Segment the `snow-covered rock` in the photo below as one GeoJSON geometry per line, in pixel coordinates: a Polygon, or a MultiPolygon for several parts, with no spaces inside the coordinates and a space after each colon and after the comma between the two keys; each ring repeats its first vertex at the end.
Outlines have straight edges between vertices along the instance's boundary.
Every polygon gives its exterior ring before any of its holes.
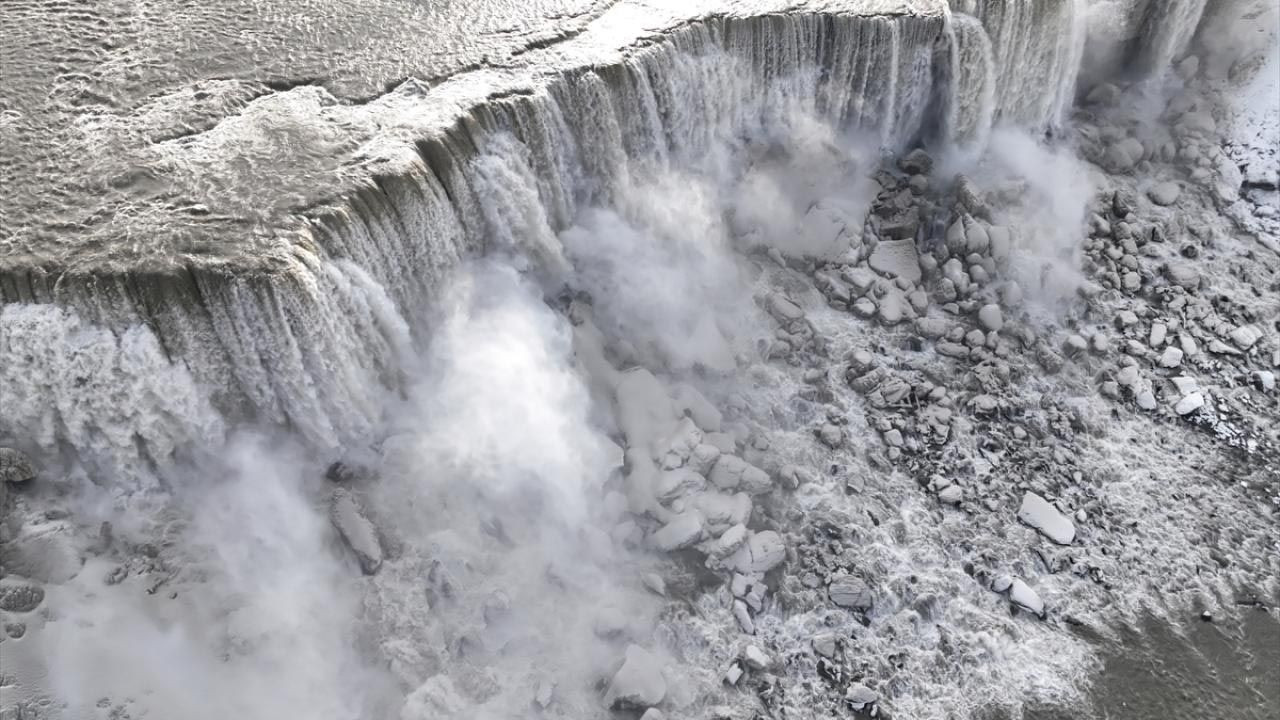
{"type": "Polygon", "coordinates": [[[611,680],[605,696],[605,705],[614,709],[646,709],[661,703],[667,692],[667,684],[662,672],[662,664],[656,656],[639,646],[632,644],[626,650],[624,663],[611,680]]]}
{"type": "Polygon", "coordinates": [[[1071,520],[1060,512],[1050,503],[1039,495],[1033,492],[1027,492],[1024,496],[1018,514],[1018,519],[1029,526],[1034,528],[1056,543],[1064,545],[1070,544],[1075,538],[1075,529],[1071,520]]]}

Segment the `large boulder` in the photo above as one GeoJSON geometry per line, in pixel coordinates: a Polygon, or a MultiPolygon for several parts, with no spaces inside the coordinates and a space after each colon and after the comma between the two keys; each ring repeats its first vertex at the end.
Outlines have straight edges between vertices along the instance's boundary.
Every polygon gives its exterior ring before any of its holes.
{"type": "Polygon", "coordinates": [[[865,612],[872,607],[873,599],[870,587],[860,578],[853,576],[843,576],[832,581],[827,590],[832,602],[841,607],[852,609],[865,612]]]}
{"type": "Polygon", "coordinates": [[[909,174],[922,174],[927,175],[932,171],[933,165],[933,159],[926,150],[918,148],[899,159],[898,164],[903,171],[909,174]]]}
{"type": "Polygon", "coordinates": [[[1181,189],[1178,183],[1173,181],[1165,181],[1157,184],[1148,189],[1147,194],[1151,201],[1155,204],[1161,206],[1169,206],[1174,204],[1178,199],[1180,195],[1181,189]]]}
{"type": "Polygon", "coordinates": [[[613,709],[626,709],[643,710],[660,704],[666,696],[667,686],[659,659],[647,650],[633,644],[627,647],[624,663],[614,676],[606,692],[604,704],[613,709]]]}
{"type": "Polygon", "coordinates": [[[900,240],[885,240],[878,243],[868,260],[870,267],[880,273],[894,277],[900,277],[914,284],[918,282],[922,276],[917,249],[913,240],[908,239],[900,240]]]}
{"type": "Polygon", "coordinates": [[[1075,536],[1075,529],[1071,520],[1061,513],[1050,503],[1039,495],[1033,492],[1027,492],[1024,496],[1018,515],[1020,521],[1037,530],[1055,543],[1066,545],[1071,543],[1075,536]]]}
{"type": "Polygon", "coordinates": [[[712,469],[708,479],[717,487],[723,490],[741,490],[750,494],[757,494],[767,492],[772,489],[772,481],[766,472],[737,456],[729,454],[721,454],[712,469]]]}
{"type": "Polygon", "coordinates": [[[767,530],[753,534],[727,561],[726,564],[744,575],[765,573],[780,564],[786,557],[785,545],[777,532],[767,530]]]}
{"type": "Polygon", "coordinates": [[[692,546],[701,540],[704,532],[704,520],[698,512],[690,510],[674,516],[669,522],[650,536],[650,544],[657,549],[666,552],[670,552],[692,546]]]}
{"type": "Polygon", "coordinates": [[[1045,614],[1045,607],[1041,598],[1027,583],[1020,578],[1014,578],[1009,588],[1009,599],[1016,606],[1033,613],[1043,618],[1045,614]]]}
{"type": "Polygon", "coordinates": [[[1137,138],[1127,137],[1108,146],[1105,151],[1102,164],[1109,170],[1113,172],[1125,172],[1131,170],[1142,160],[1144,152],[1143,144],[1137,138]]]}

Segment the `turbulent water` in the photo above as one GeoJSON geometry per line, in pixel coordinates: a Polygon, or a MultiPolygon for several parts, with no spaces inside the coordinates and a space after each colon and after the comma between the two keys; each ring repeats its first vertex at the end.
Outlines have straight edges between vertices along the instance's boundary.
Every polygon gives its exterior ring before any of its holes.
{"type": "MultiPolygon", "coordinates": [[[[1231,374],[1238,414],[1192,415],[1184,457],[1164,445],[1156,418],[1107,404],[1086,362],[1055,377],[1008,347],[1023,337],[1106,336],[1099,313],[1130,308],[1113,295],[1094,296],[1085,254],[1102,190],[1149,191],[1150,182],[1110,168],[1124,128],[1157,124],[1141,104],[1186,87],[1170,66],[1210,43],[1196,32],[1232,12],[1200,2],[882,0],[793,6],[585,4],[523,33],[487,27],[436,76],[411,52],[378,92],[350,98],[339,81],[174,89],[114,111],[75,110],[76,141],[119,148],[90,170],[105,192],[72,194],[57,213],[26,189],[6,201],[0,261],[0,439],[32,455],[41,472],[4,495],[2,712],[8,717],[592,718],[659,707],[670,718],[843,717],[862,710],[906,718],[966,718],[1062,711],[1117,718],[1115,675],[1125,624],[1209,606],[1223,614],[1246,592],[1274,592],[1277,504],[1273,394],[1250,395],[1276,347],[1274,257],[1239,272],[1226,267],[1246,240],[1213,219],[1225,300],[1214,306],[1266,334],[1203,371],[1231,374]],[[977,371],[952,368],[920,321],[958,315],[956,285],[973,299],[962,312],[1003,304],[1005,317],[972,343],[977,371]],[[1075,522],[1076,547],[1057,548],[1014,519],[1027,490],[1052,496],[1075,522]],[[1101,76],[1132,83],[1133,118],[1108,110],[1092,91],[1101,76]],[[885,206],[898,190],[920,206],[900,237],[885,206]],[[861,387],[851,368],[897,371],[902,389],[861,387]],[[873,286],[870,319],[846,292],[864,277],[873,286]],[[195,102],[222,103],[215,122],[183,120],[195,102]],[[932,168],[907,172],[915,146],[930,148],[932,168]],[[1170,506],[1166,482],[1193,467],[1170,506]],[[877,248],[912,246],[906,265],[877,248]],[[1016,449],[1030,431],[1046,452],[1016,449]]],[[[39,121],[5,116],[12,178],[61,183],[12,140],[35,136],[39,121]]],[[[1169,166],[1155,132],[1138,150],[1153,177],[1169,166]]],[[[1242,687],[1275,679],[1224,663],[1242,687]]],[[[1263,718],[1277,698],[1262,688],[1250,701],[1263,718]]],[[[1144,658],[1167,653],[1160,625],[1144,658]]],[[[1212,212],[1213,189],[1197,196],[1196,212],[1212,212]]],[[[1260,211],[1251,232],[1275,238],[1260,211]]]]}

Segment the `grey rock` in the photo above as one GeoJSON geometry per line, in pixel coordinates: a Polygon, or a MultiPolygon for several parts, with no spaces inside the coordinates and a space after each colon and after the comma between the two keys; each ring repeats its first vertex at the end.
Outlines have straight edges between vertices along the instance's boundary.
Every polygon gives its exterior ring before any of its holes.
{"type": "Polygon", "coordinates": [[[1167,335],[1168,327],[1163,323],[1158,322],[1153,324],[1149,336],[1149,345],[1153,348],[1157,348],[1164,344],[1167,335]]]}
{"type": "Polygon", "coordinates": [[[1169,281],[1189,291],[1193,291],[1199,288],[1201,280],[1199,273],[1194,267],[1180,262],[1170,262],[1163,265],[1163,273],[1169,281]]]}
{"type": "Polygon", "coordinates": [[[1070,519],[1061,513],[1050,503],[1039,495],[1033,492],[1027,492],[1024,496],[1018,514],[1018,520],[1037,530],[1054,542],[1063,545],[1071,544],[1075,536],[1075,528],[1070,519]]]}
{"type": "Polygon", "coordinates": [[[883,220],[880,225],[880,230],[883,235],[895,241],[909,241],[917,235],[921,221],[918,207],[912,206],[903,211],[883,220]]]}
{"type": "Polygon", "coordinates": [[[1138,392],[1135,399],[1139,407],[1144,410],[1149,411],[1155,410],[1157,406],[1156,398],[1151,390],[1144,389],[1138,392]]]}
{"type": "Polygon", "coordinates": [[[1173,204],[1178,200],[1181,190],[1180,186],[1175,181],[1167,181],[1159,183],[1148,189],[1147,193],[1152,202],[1161,206],[1168,206],[1173,204]]]}
{"type": "Polygon", "coordinates": [[[873,601],[871,590],[867,584],[858,577],[845,575],[836,579],[828,586],[828,593],[832,602],[838,606],[865,612],[872,607],[873,601]]]}
{"type": "Polygon", "coordinates": [[[1108,146],[1103,155],[1103,163],[1106,168],[1114,172],[1125,172],[1131,170],[1142,159],[1144,152],[1144,147],[1138,139],[1131,137],[1127,137],[1108,146]]]}
{"type": "Polygon", "coordinates": [[[755,645],[748,645],[743,652],[743,660],[749,668],[758,671],[768,668],[773,663],[769,655],[755,645]]]}
{"type": "Polygon", "coordinates": [[[1254,380],[1259,389],[1265,392],[1270,392],[1275,389],[1276,385],[1275,373],[1271,371],[1260,370],[1253,373],[1254,380]]]}
{"type": "Polygon", "coordinates": [[[1012,248],[1012,233],[1008,227],[1000,226],[991,226],[987,231],[990,242],[990,256],[999,263],[1003,263],[1009,259],[1012,248]]]}
{"type": "Polygon", "coordinates": [[[721,535],[710,549],[710,555],[717,558],[724,558],[730,556],[744,545],[748,538],[748,530],[744,524],[739,523],[732,526],[721,535]]]}
{"type": "Polygon", "coordinates": [[[759,494],[772,490],[772,481],[766,472],[737,456],[730,454],[720,454],[708,477],[712,484],[723,490],[734,490],[739,489],[749,494],[759,494]]]}
{"type": "Polygon", "coordinates": [[[1185,357],[1194,357],[1199,354],[1199,348],[1194,338],[1185,333],[1180,333],[1178,337],[1179,346],[1183,351],[1185,357]]]}
{"type": "Polygon", "coordinates": [[[658,476],[655,488],[655,494],[661,502],[667,502],[671,500],[701,489],[705,486],[706,480],[700,473],[690,468],[686,467],[661,472],[658,476]]]}
{"type": "Polygon", "coordinates": [[[642,584],[649,590],[656,595],[666,597],[666,590],[665,581],[662,576],[656,573],[645,573],[640,576],[642,584]]]}
{"type": "Polygon", "coordinates": [[[978,316],[979,323],[984,330],[999,332],[1003,327],[1003,318],[1001,308],[995,303],[985,305],[979,309],[978,316]]]}
{"type": "Polygon", "coordinates": [[[661,528],[653,533],[649,539],[650,544],[657,549],[666,552],[670,552],[690,547],[701,540],[704,532],[703,518],[698,512],[690,510],[676,515],[661,528]]]}
{"type": "Polygon", "coordinates": [[[824,633],[814,636],[811,640],[811,644],[815,652],[820,655],[829,659],[835,659],[838,649],[838,636],[834,633],[824,633]]]}
{"type": "Polygon", "coordinates": [[[1256,328],[1249,325],[1235,327],[1229,334],[1229,337],[1236,346],[1242,350],[1248,350],[1261,339],[1262,333],[1256,328]]]}
{"type": "Polygon", "coordinates": [[[966,241],[966,251],[971,254],[985,255],[990,248],[991,242],[990,236],[986,227],[981,223],[975,221],[968,226],[965,233],[966,241]]]}
{"type": "Polygon", "coordinates": [[[859,683],[853,683],[847,690],[845,696],[845,700],[853,710],[858,711],[864,710],[868,706],[878,701],[878,694],[866,686],[859,683]]]}
{"type": "Polygon", "coordinates": [[[819,430],[818,435],[823,444],[830,448],[835,449],[840,447],[843,441],[843,431],[838,426],[828,423],[822,426],[819,430]]]}
{"type": "Polygon", "coordinates": [[[899,159],[898,164],[900,169],[909,174],[916,175],[926,175],[930,173],[933,167],[933,159],[924,149],[918,148],[899,159]]]}
{"type": "Polygon", "coordinates": [[[903,278],[912,283],[918,282],[922,275],[919,263],[919,257],[913,240],[909,239],[902,240],[888,240],[879,242],[868,260],[868,264],[877,271],[890,276],[903,278]]]}
{"type": "Polygon", "coordinates": [[[1035,591],[1020,578],[1014,578],[1009,589],[1009,596],[1012,603],[1039,616],[1044,618],[1045,610],[1044,603],[1035,591]]]}
{"type": "Polygon", "coordinates": [[[880,322],[887,326],[896,325],[904,319],[907,309],[907,301],[901,292],[895,289],[887,293],[881,298],[877,308],[877,316],[880,322]]]}
{"type": "Polygon", "coordinates": [[[942,337],[950,327],[950,323],[940,318],[930,318],[920,317],[915,322],[915,326],[916,332],[925,338],[935,340],[942,337]]]}
{"type": "Polygon", "coordinates": [[[749,635],[754,635],[755,627],[747,604],[742,599],[735,599],[733,603],[733,612],[736,620],[742,632],[749,635]]]}
{"type": "Polygon", "coordinates": [[[1063,348],[1068,357],[1077,357],[1087,352],[1088,348],[1088,343],[1082,335],[1073,334],[1068,337],[1064,343],[1063,348]]]}
{"type": "Polygon", "coordinates": [[[1085,98],[1086,103],[1093,105],[1113,105],[1121,97],[1121,89],[1112,83],[1100,83],[1091,89],[1085,98]]]}
{"type": "Polygon", "coordinates": [[[847,282],[854,294],[860,296],[865,294],[875,283],[877,279],[876,275],[865,267],[852,267],[844,269],[841,273],[842,278],[847,282]]]}
{"type": "Polygon", "coordinates": [[[728,566],[744,574],[762,574],[782,563],[786,556],[785,544],[777,532],[770,530],[755,533],[725,562],[728,566]]]}
{"type": "Polygon", "coordinates": [[[1158,361],[1159,367],[1168,368],[1175,368],[1181,365],[1184,355],[1183,350],[1170,346],[1165,348],[1158,361]]]}
{"type": "Polygon", "coordinates": [[[1207,348],[1209,352],[1215,354],[1236,355],[1240,355],[1242,352],[1236,349],[1216,338],[1210,340],[1207,348]]]}
{"type": "Polygon", "coordinates": [[[624,663],[611,680],[605,696],[605,704],[612,709],[646,709],[661,703],[666,696],[667,684],[662,672],[662,665],[656,656],[639,646],[632,644],[626,650],[624,663]]]}
{"type": "Polygon", "coordinates": [[[949,485],[938,492],[938,498],[941,502],[952,505],[958,505],[963,499],[963,489],[958,485],[949,485]]]}
{"type": "Polygon", "coordinates": [[[1201,392],[1191,392],[1176,403],[1175,408],[1175,412],[1181,416],[1186,416],[1202,408],[1205,404],[1205,400],[1201,392]]]}
{"type": "Polygon", "coordinates": [[[804,312],[796,303],[780,293],[771,293],[766,300],[766,310],[780,323],[785,324],[804,318],[804,312]]]}

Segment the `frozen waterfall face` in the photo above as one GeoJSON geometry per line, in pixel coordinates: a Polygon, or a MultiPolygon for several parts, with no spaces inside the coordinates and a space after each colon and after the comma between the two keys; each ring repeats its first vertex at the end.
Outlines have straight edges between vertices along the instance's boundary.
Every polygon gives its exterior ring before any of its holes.
{"type": "Polygon", "coordinates": [[[490,1],[478,6],[297,0],[187,4],[165,0],[150,6],[11,2],[0,7],[0,402],[0,718],[655,719],[1275,717],[1280,711],[1280,193],[1280,10],[1261,0],[490,1]]]}

